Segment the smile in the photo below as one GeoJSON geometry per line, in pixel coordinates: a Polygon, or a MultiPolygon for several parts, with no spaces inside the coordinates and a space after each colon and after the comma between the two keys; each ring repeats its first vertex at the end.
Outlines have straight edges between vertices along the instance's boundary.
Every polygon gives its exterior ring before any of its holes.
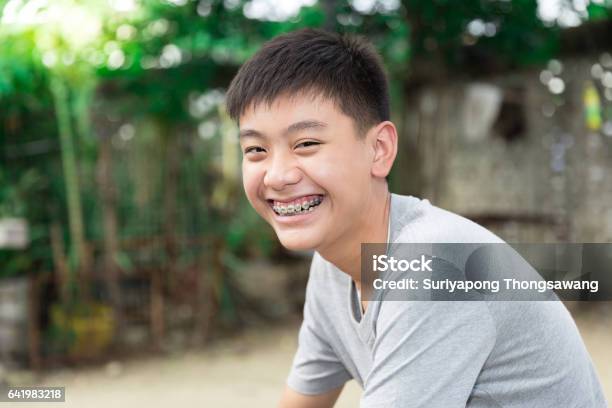
{"type": "Polygon", "coordinates": [[[269,200],[273,210],[278,216],[291,216],[303,214],[314,211],[314,208],[321,204],[324,198],[322,195],[309,195],[288,202],[284,202],[273,200],[269,200]]]}

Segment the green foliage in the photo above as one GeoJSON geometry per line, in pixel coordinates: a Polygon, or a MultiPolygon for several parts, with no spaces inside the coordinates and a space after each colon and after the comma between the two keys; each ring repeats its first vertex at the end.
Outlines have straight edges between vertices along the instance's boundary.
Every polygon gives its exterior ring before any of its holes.
{"type": "Polygon", "coordinates": [[[40,187],[41,177],[39,173],[34,169],[29,169],[15,179],[11,177],[7,171],[0,168],[0,218],[5,217],[25,217],[27,214],[28,198],[28,194],[33,193],[40,187]]]}
{"type": "MultiPolygon", "coordinates": [[[[297,16],[281,22],[250,20],[242,12],[246,1],[188,0],[181,6],[165,0],[141,0],[135,10],[117,10],[109,5],[125,7],[130,2],[98,0],[52,0],[48,5],[64,12],[52,22],[0,26],[0,216],[23,216],[30,221],[32,244],[26,252],[0,251],[1,275],[24,273],[32,269],[52,270],[49,230],[51,223],[68,226],[66,183],[63,177],[57,119],[51,91],[52,79],[66,85],[66,102],[63,126],[72,130],[86,236],[100,252],[104,231],[100,189],[96,181],[101,140],[111,139],[113,152],[112,180],[116,183],[115,202],[121,241],[175,234],[179,242],[177,266],[196,263],[204,244],[184,244],[201,236],[222,237],[222,249],[235,257],[265,256],[274,252],[276,239],[242,196],[238,179],[228,179],[223,172],[223,117],[216,107],[223,100],[217,100],[201,112],[194,112],[193,104],[205,94],[226,88],[239,66],[259,49],[263,42],[277,35],[304,27],[326,27],[342,32],[362,34],[370,38],[381,53],[389,73],[394,107],[402,106],[404,84],[422,65],[439,75],[461,75],[484,64],[494,64],[493,68],[509,68],[546,61],[557,53],[559,28],[538,19],[536,0],[402,0],[398,9],[388,9],[379,0],[370,11],[356,10],[356,3],[342,1],[321,2],[311,7],[303,7],[297,16]],[[168,192],[175,191],[174,225],[166,225],[166,207],[173,207],[168,192]],[[176,141],[178,163],[175,170],[171,170],[169,148],[176,141]],[[336,8],[328,12],[327,4],[336,8]]],[[[171,258],[158,241],[135,250],[123,247],[115,256],[118,266],[125,272],[161,264],[171,258]]],[[[590,2],[587,9],[589,20],[611,18],[610,3],[597,4],[590,2]]],[[[229,292],[222,292],[221,303],[231,302],[229,292]]],[[[67,227],[62,238],[69,242],[67,227]]]]}
{"type": "Polygon", "coordinates": [[[612,18],[612,2],[608,1],[607,0],[606,4],[599,4],[591,2],[587,5],[587,11],[589,20],[595,21],[600,20],[608,19],[612,18]]]}
{"type": "Polygon", "coordinates": [[[537,0],[491,1],[469,0],[459,2],[447,0],[426,1],[412,0],[403,0],[403,5],[411,26],[412,41],[415,57],[424,58],[431,56],[440,55],[449,67],[457,69],[466,62],[463,50],[469,45],[479,54],[491,55],[502,63],[514,66],[544,62],[553,56],[557,46],[557,30],[544,24],[537,15],[537,0]]]}
{"type": "MultiPolygon", "coordinates": [[[[35,169],[31,169],[18,176],[12,175],[7,171],[0,168],[0,219],[7,217],[27,218],[33,207],[32,200],[41,190],[43,181],[41,176],[35,169]]],[[[37,260],[37,256],[21,250],[8,250],[0,249],[0,277],[7,277],[14,276],[29,271],[37,260]]],[[[38,225],[30,226],[30,240],[38,243],[44,233],[38,225]]]]}
{"type": "Polygon", "coordinates": [[[247,200],[242,198],[239,206],[234,217],[230,221],[228,227],[228,232],[225,239],[228,247],[232,252],[239,254],[243,256],[248,255],[251,257],[260,256],[269,256],[272,252],[276,243],[276,238],[272,229],[266,225],[250,206],[247,200]]]}

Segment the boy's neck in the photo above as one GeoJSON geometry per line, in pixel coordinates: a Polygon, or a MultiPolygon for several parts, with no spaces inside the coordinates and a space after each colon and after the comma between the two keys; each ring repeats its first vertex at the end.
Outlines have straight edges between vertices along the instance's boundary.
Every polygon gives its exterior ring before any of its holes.
{"type": "Polygon", "coordinates": [[[384,197],[384,200],[374,198],[369,201],[368,209],[367,207],[362,216],[355,224],[357,229],[351,230],[348,236],[338,240],[337,244],[325,249],[318,251],[322,257],[336,266],[337,268],[351,276],[358,288],[360,288],[361,278],[361,243],[382,243],[387,241],[389,224],[391,195],[388,190],[386,182],[383,190],[374,197],[384,197]]]}

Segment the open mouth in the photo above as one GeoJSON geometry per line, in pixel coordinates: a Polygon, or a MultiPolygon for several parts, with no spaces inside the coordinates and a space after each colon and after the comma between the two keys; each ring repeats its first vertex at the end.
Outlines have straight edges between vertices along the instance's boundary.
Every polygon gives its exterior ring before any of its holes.
{"type": "Polygon", "coordinates": [[[308,195],[289,202],[283,202],[272,200],[268,200],[268,202],[276,214],[280,216],[292,216],[309,213],[315,210],[314,209],[322,203],[324,199],[323,195],[308,195]]]}

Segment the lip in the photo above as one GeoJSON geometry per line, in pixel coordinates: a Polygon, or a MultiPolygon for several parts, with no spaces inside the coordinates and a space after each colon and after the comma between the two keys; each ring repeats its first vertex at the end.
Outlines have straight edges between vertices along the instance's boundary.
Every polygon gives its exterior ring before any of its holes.
{"type": "Polygon", "coordinates": [[[267,197],[266,200],[268,203],[276,201],[279,202],[284,203],[288,203],[305,197],[318,195],[316,196],[325,196],[324,194],[316,193],[305,193],[307,194],[296,195],[292,197],[286,198],[279,198],[267,197]]]}

